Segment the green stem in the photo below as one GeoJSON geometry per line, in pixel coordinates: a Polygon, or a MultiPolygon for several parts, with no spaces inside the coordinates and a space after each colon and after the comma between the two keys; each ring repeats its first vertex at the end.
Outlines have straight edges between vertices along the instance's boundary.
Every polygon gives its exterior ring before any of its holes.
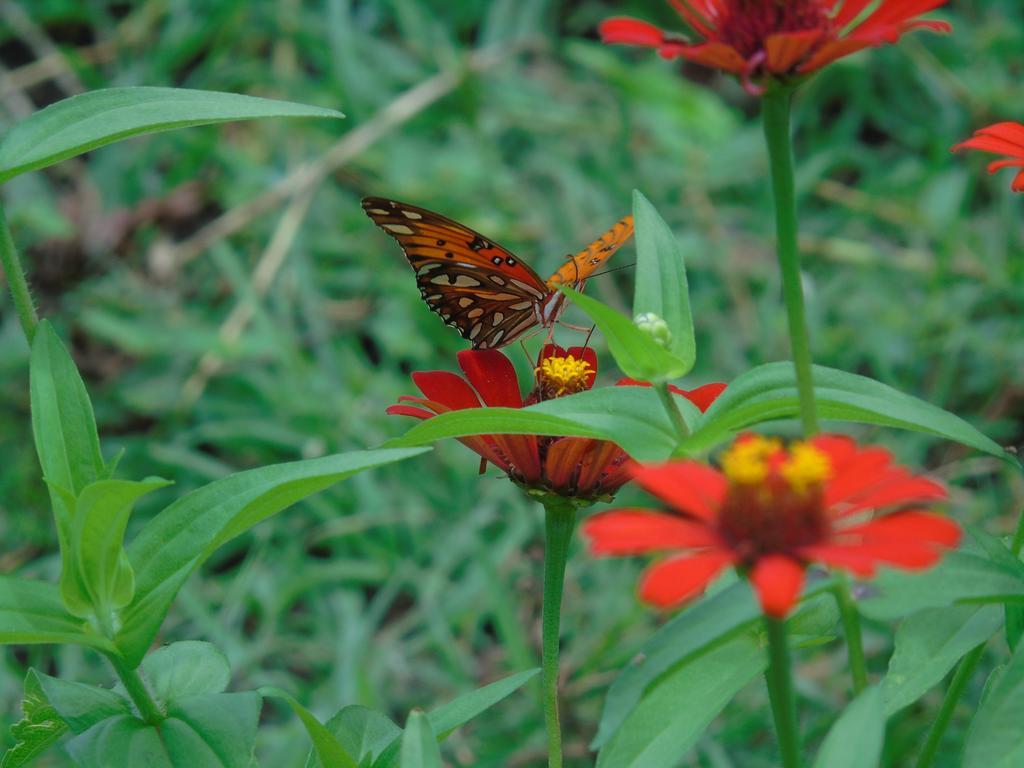
{"type": "Polygon", "coordinates": [[[795,696],[793,687],[786,627],[784,620],[765,616],[765,622],[769,644],[769,665],[765,673],[778,740],[784,768],[800,768],[800,751],[796,717],[795,696]]]}
{"type": "Polygon", "coordinates": [[[974,671],[984,654],[986,644],[982,643],[970,651],[961,661],[947,690],[940,710],[932,724],[921,752],[915,765],[916,768],[927,768],[932,765],[943,737],[959,701],[974,671]]]}
{"type": "Polygon", "coordinates": [[[690,436],[690,430],[666,382],[654,384],[654,388],[662,402],[663,406],[668,414],[680,441],[690,436]]]}
{"type": "Polygon", "coordinates": [[[565,568],[576,517],[576,508],[556,500],[544,501],[545,513],[545,550],[542,618],[542,670],[543,704],[548,744],[548,768],[561,768],[563,764],[561,736],[558,703],[560,620],[565,568]]]}
{"type": "Polygon", "coordinates": [[[848,659],[852,678],[853,692],[855,696],[862,692],[868,686],[868,681],[865,657],[863,648],[861,627],[859,613],[852,596],[849,583],[845,577],[839,576],[839,580],[833,590],[842,621],[848,649],[848,659]]]}
{"type": "Polygon", "coordinates": [[[120,657],[111,654],[108,658],[143,720],[150,725],[157,725],[165,720],[166,716],[151,695],[144,682],[136,669],[129,668],[120,657]]]}
{"type": "Polygon", "coordinates": [[[800,261],[797,238],[798,229],[796,209],[793,157],[790,131],[791,89],[778,87],[769,90],[762,98],[764,130],[770,163],[773,194],[776,217],[777,253],[781,271],[784,303],[786,307],[791,348],[796,375],[801,422],[806,436],[812,436],[819,431],[813,385],[811,356],[801,280],[800,261]]]}
{"type": "Polygon", "coordinates": [[[27,341],[31,345],[39,319],[31,295],[6,218],[2,205],[0,203],[0,259],[23,331],[27,341]]]}

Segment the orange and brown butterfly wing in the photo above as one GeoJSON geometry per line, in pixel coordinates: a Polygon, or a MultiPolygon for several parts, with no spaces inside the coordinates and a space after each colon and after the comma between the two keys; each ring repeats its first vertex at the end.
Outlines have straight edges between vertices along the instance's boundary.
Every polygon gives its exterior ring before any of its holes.
{"type": "Polygon", "coordinates": [[[573,256],[568,257],[567,262],[547,280],[546,285],[551,291],[556,291],[561,284],[569,285],[581,290],[584,282],[614,254],[633,234],[633,217],[630,215],[623,218],[591,244],[573,256]]]}
{"type": "Polygon", "coordinates": [[[552,292],[532,269],[503,247],[466,226],[426,209],[384,198],[368,197],[361,202],[365,212],[384,231],[398,242],[414,271],[421,294],[427,305],[449,325],[455,327],[477,349],[496,348],[510,343],[538,324],[542,308],[552,292]]]}

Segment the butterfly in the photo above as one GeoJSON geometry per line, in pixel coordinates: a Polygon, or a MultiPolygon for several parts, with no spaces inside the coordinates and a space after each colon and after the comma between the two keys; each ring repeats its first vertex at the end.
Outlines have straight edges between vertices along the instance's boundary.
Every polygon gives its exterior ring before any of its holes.
{"type": "Polygon", "coordinates": [[[577,254],[568,256],[566,263],[545,281],[527,264],[498,244],[468,227],[439,214],[419,207],[384,198],[369,197],[362,200],[362,207],[375,224],[398,242],[415,273],[420,292],[428,307],[471,342],[474,349],[490,349],[504,346],[518,339],[536,327],[551,328],[563,310],[565,295],[558,290],[563,284],[581,290],[585,282],[633,233],[633,216],[627,216],[577,254]]]}

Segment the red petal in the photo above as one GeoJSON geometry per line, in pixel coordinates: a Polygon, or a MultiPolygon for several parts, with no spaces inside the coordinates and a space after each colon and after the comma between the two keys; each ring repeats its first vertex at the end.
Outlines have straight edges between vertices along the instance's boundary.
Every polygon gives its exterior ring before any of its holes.
{"type": "Polygon", "coordinates": [[[758,559],[750,574],[750,579],[756,591],[764,612],[768,615],[777,618],[784,618],[798,599],[804,582],[805,572],[804,566],[791,558],[783,555],[769,555],[758,559]]]}
{"type": "Polygon", "coordinates": [[[822,451],[828,456],[832,469],[832,475],[835,476],[842,472],[850,460],[857,455],[858,449],[854,440],[846,435],[823,434],[815,437],[809,441],[811,445],[822,451]]]}
{"type": "Polygon", "coordinates": [[[825,487],[825,505],[830,506],[846,501],[866,488],[876,484],[891,463],[892,455],[886,450],[875,446],[864,449],[860,449],[839,468],[835,468],[825,487]]]}
{"type": "Polygon", "coordinates": [[[485,405],[492,407],[502,407],[521,408],[523,404],[515,369],[509,359],[498,350],[463,350],[458,353],[458,361],[470,382],[479,394],[485,405]]]}
{"type": "Polygon", "coordinates": [[[798,72],[806,74],[820,69],[834,61],[869,47],[873,44],[871,40],[852,39],[848,38],[828,42],[823,45],[806,61],[799,67],[798,72]]]}
{"type": "Polygon", "coordinates": [[[432,371],[428,372],[414,372],[411,377],[427,399],[442,403],[451,409],[455,410],[480,407],[480,402],[476,394],[466,381],[454,373],[443,371],[432,371]]]}
{"type": "Polygon", "coordinates": [[[699,547],[715,547],[719,545],[718,535],[706,525],[677,516],[640,509],[625,508],[598,514],[586,520],[582,527],[582,533],[590,540],[590,551],[596,555],[631,555],[673,549],[685,549],[699,547]]]}
{"type": "Polygon", "coordinates": [[[1024,171],[1021,171],[1015,178],[1011,187],[1013,191],[1018,192],[1024,192],[1024,171]]]}
{"type": "Polygon", "coordinates": [[[871,4],[874,0],[838,0],[841,5],[839,12],[834,16],[833,21],[834,25],[837,29],[841,30],[853,21],[857,19],[866,7],[871,4]]]}
{"type": "Polygon", "coordinates": [[[722,43],[713,42],[697,45],[685,45],[677,44],[669,50],[669,45],[662,46],[660,53],[668,59],[667,52],[674,56],[680,56],[708,67],[717,68],[735,74],[743,74],[747,69],[746,59],[732,46],[722,43]]]}
{"type": "Polygon", "coordinates": [[[547,452],[545,462],[545,474],[548,484],[554,489],[570,492],[577,487],[576,480],[582,457],[594,441],[588,438],[564,437],[550,445],[547,452]]]}
{"type": "Polygon", "coordinates": [[[649,568],[641,580],[640,595],[643,600],[656,606],[665,608],[677,605],[703,592],[706,587],[725,567],[734,561],[733,555],[726,552],[711,552],[702,554],[677,556],[655,564],[649,568]]]}
{"type": "Polygon", "coordinates": [[[852,546],[840,544],[821,544],[801,547],[797,553],[806,560],[820,562],[830,566],[847,570],[862,578],[869,578],[874,576],[876,571],[875,558],[868,554],[852,546]]]}
{"type": "Polygon", "coordinates": [[[601,22],[598,29],[604,43],[609,44],[621,44],[659,47],[664,41],[664,32],[656,26],[643,21],[627,18],[613,18],[601,22]]]}
{"type": "Polygon", "coordinates": [[[953,548],[958,546],[962,537],[961,529],[954,520],[921,510],[907,510],[884,516],[866,523],[843,530],[840,535],[860,534],[866,539],[873,539],[921,541],[944,547],[953,548]]]}
{"type": "Polygon", "coordinates": [[[528,485],[538,485],[542,479],[537,437],[533,435],[493,435],[488,438],[492,440],[497,450],[508,459],[506,471],[520,475],[528,485]]]}
{"type": "Polygon", "coordinates": [[[895,466],[876,478],[874,484],[852,495],[840,506],[829,511],[835,517],[846,517],[866,509],[878,509],[911,502],[936,501],[947,498],[946,488],[937,482],[925,477],[912,475],[905,469],[895,466]]]}
{"type": "Polygon", "coordinates": [[[723,10],[720,6],[720,0],[669,0],[677,11],[693,29],[706,38],[713,38],[716,34],[714,23],[721,15],[723,10]]]}
{"type": "Polygon", "coordinates": [[[404,405],[391,405],[386,410],[386,414],[393,415],[409,416],[421,419],[428,419],[436,414],[422,409],[404,405]]]}
{"type": "Polygon", "coordinates": [[[599,491],[612,493],[629,479],[628,475],[619,472],[621,466],[627,462],[628,456],[616,444],[606,441],[594,441],[593,445],[583,456],[577,481],[580,492],[588,495],[599,491]]]}
{"type": "Polygon", "coordinates": [[[767,37],[765,41],[766,61],[766,67],[767,71],[778,74],[788,74],[807,56],[810,51],[821,39],[824,33],[822,30],[812,29],[803,31],[774,34],[767,37]]]}
{"type": "Polygon", "coordinates": [[[681,395],[697,406],[701,412],[706,412],[718,397],[724,392],[727,387],[726,383],[717,382],[704,385],[688,391],[670,385],[670,390],[681,395]]]}
{"type": "Polygon", "coordinates": [[[633,479],[647,491],[678,510],[707,521],[713,521],[717,516],[718,509],[725,495],[727,486],[725,478],[717,471],[703,464],[691,461],[677,461],[659,465],[642,465],[633,471],[633,479]]]}

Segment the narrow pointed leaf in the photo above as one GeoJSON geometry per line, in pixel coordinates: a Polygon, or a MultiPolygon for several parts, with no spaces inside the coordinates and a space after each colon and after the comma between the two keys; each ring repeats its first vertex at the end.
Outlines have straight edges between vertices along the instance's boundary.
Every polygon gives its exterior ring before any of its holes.
{"type": "Polygon", "coordinates": [[[427,716],[421,712],[415,711],[409,716],[401,743],[401,757],[400,764],[401,768],[442,768],[442,762],[437,739],[434,734],[427,716]]]}
{"type": "Polygon", "coordinates": [[[58,586],[52,583],[25,579],[13,576],[0,575],[0,644],[67,643],[85,645],[103,651],[114,651],[113,643],[99,635],[84,621],[71,615],[63,604],[58,586]]]}
{"type": "Polygon", "coordinates": [[[633,311],[635,316],[645,313],[653,313],[665,321],[672,336],[668,350],[681,360],[685,369],[683,375],[693,368],[696,357],[696,346],[684,256],[679,241],[649,200],[640,191],[634,190],[633,197],[637,259],[633,311]]]}
{"type": "Polygon", "coordinates": [[[1017,768],[1024,763],[1024,731],[1021,727],[1021,714],[1024,710],[1024,654],[1018,650],[989,688],[973,719],[968,734],[962,762],[963,768],[1017,768]]]}
{"type": "Polygon", "coordinates": [[[10,730],[14,743],[0,759],[0,768],[21,768],[28,765],[44,752],[69,730],[67,724],[46,698],[35,671],[30,669],[26,676],[22,704],[23,718],[11,726],[10,730]]]}
{"type": "Polygon", "coordinates": [[[0,141],[0,183],[29,170],[42,168],[101,146],[136,135],[185,127],[239,120],[275,117],[344,117],[341,113],[331,109],[229,93],[158,87],[129,87],[97,90],[70,97],[40,110],[13,127],[0,141]]]}
{"type": "Polygon", "coordinates": [[[332,768],[359,768],[356,760],[341,744],[328,728],[324,725],[291,695],[280,689],[272,687],[266,687],[259,689],[262,696],[282,699],[289,705],[301,721],[311,739],[315,751],[322,765],[332,768]]]}

